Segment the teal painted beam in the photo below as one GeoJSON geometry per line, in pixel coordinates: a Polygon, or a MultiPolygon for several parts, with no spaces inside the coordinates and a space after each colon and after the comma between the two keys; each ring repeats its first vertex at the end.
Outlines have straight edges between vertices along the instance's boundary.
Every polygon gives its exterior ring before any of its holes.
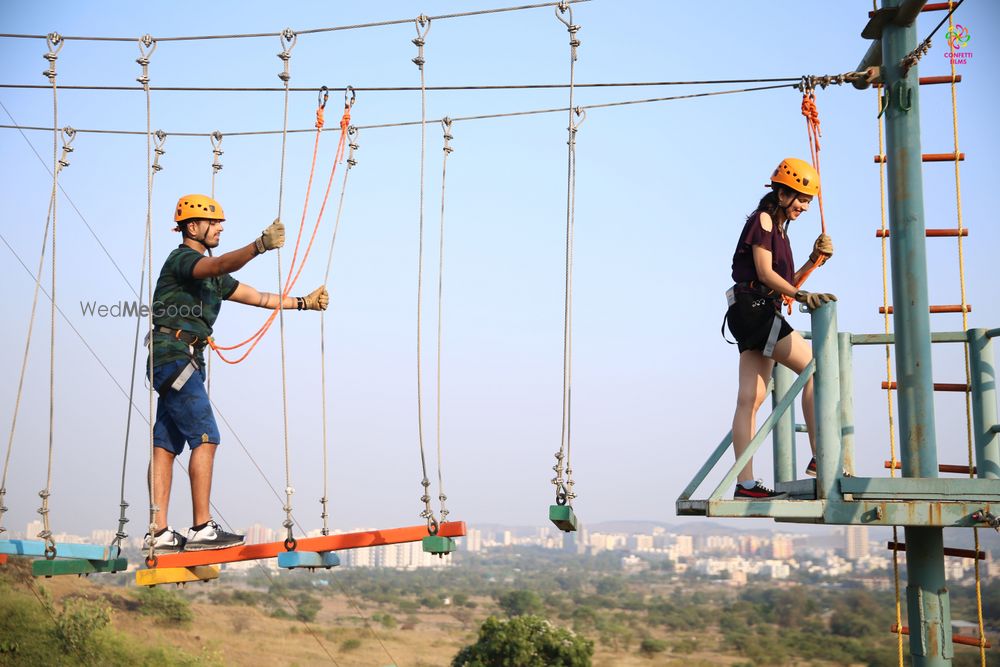
{"type": "Polygon", "coordinates": [[[67,559],[58,558],[53,560],[39,559],[32,561],[32,575],[48,577],[66,575],[87,575],[97,573],[115,573],[127,570],[128,562],[124,557],[106,561],[101,560],[67,559]]]}
{"type": "MultiPolygon", "coordinates": [[[[793,402],[778,420],[772,433],[773,443],[773,469],[775,483],[786,482],[796,479],[795,425],[795,407],[793,402]]],[[[795,376],[794,372],[780,364],[776,364],[773,371],[772,411],[778,406],[781,397],[787,394],[793,383],[795,376]]]]}
{"type": "MultiPolygon", "coordinates": [[[[72,543],[56,543],[57,558],[67,558],[102,561],[108,561],[119,557],[119,548],[114,547],[72,543]]],[[[45,557],[46,542],[39,540],[0,540],[0,553],[11,555],[45,557]]]]}
{"type": "Polygon", "coordinates": [[[880,478],[844,477],[840,480],[840,489],[843,494],[850,494],[856,498],[882,498],[890,500],[924,499],[931,500],[961,500],[969,502],[1000,502],[1000,481],[992,479],[967,478],[880,478]]]}
{"type": "Polygon", "coordinates": [[[332,551],[324,552],[313,552],[288,551],[278,554],[278,563],[279,567],[288,569],[307,568],[325,568],[327,569],[338,566],[342,563],[337,553],[332,551]]]}
{"type": "Polygon", "coordinates": [[[1000,328],[995,328],[986,331],[986,337],[991,339],[1000,336],[1000,328]]]}
{"type": "Polygon", "coordinates": [[[830,525],[917,526],[940,528],[953,528],[988,527],[984,521],[976,522],[971,518],[974,513],[981,510],[1000,512],[1000,504],[958,501],[899,501],[877,500],[846,501],[845,502],[800,499],[765,501],[719,500],[677,500],[678,515],[687,516],[706,516],[720,518],[768,518],[785,522],[826,523],[830,525]]]}
{"type": "Polygon", "coordinates": [[[997,386],[997,377],[992,342],[985,329],[969,329],[969,359],[971,375],[971,397],[973,417],[973,433],[975,445],[977,471],[978,477],[996,480],[1000,478],[1000,439],[998,435],[997,386]]]}
{"type": "Polygon", "coordinates": [[[855,475],[854,452],[855,424],[854,420],[853,383],[853,349],[851,343],[851,333],[838,333],[838,350],[840,369],[839,377],[840,383],[840,427],[843,471],[851,475],[855,475]]]}
{"type": "Polygon", "coordinates": [[[816,370],[814,377],[815,429],[817,468],[817,498],[822,499],[839,499],[840,491],[837,482],[842,473],[840,406],[841,388],[836,309],[836,302],[829,302],[812,311],[813,353],[816,370]]]}
{"type": "MultiPolygon", "coordinates": [[[[895,335],[891,334],[851,334],[851,341],[853,345],[876,345],[895,344],[895,335]]],[[[967,342],[967,336],[965,332],[939,332],[930,334],[932,343],[963,343],[967,342]]]]}
{"type": "Polygon", "coordinates": [[[770,433],[781,416],[790,406],[815,371],[817,362],[813,359],[795,380],[789,390],[761,426],[742,455],[737,458],[736,462],[710,496],[710,500],[719,500],[727,489],[733,487],[738,473],[750,460],[770,433]]]}
{"type": "Polygon", "coordinates": [[[732,444],[732,431],[730,430],[712,453],[707,461],[702,466],[688,485],[679,496],[678,501],[689,499],[701,484],[732,444]]]}

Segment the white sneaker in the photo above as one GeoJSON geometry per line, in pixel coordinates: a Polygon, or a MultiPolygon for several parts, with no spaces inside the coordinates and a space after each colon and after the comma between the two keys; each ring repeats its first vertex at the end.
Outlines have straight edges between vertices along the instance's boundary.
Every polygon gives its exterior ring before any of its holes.
{"type": "Polygon", "coordinates": [[[231,533],[221,529],[215,521],[210,519],[201,529],[196,530],[192,527],[188,530],[185,550],[189,551],[222,549],[244,544],[245,536],[231,533]]]}
{"type": "Polygon", "coordinates": [[[152,543],[154,551],[162,553],[169,553],[182,551],[185,547],[186,539],[171,527],[167,527],[152,537],[148,533],[144,536],[143,549],[148,550],[152,543]]]}

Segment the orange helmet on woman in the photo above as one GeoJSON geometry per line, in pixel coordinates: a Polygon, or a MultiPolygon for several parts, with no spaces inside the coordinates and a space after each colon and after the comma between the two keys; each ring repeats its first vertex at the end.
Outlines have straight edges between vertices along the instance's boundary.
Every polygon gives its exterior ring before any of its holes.
{"type": "Polygon", "coordinates": [[[189,220],[202,219],[224,221],[225,217],[222,207],[217,201],[210,197],[200,194],[191,194],[180,197],[175,208],[174,220],[177,225],[189,220]]]}
{"type": "Polygon", "coordinates": [[[800,159],[794,158],[785,158],[774,171],[771,178],[772,185],[776,183],[781,184],[800,193],[816,197],[820,189],[820,179],[819,174],[812,165],[800,159]]]}

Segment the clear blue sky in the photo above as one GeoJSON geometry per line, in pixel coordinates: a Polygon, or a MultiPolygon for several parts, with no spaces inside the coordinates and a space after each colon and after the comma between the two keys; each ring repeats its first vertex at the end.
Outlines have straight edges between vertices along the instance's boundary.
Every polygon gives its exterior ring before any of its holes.
{"type": "MultiPolygon", "coordinates": [[[[729,427],[734,402],[737,354],[718,335],[735,238],[775,164],[786,155],[809,155],[798,91],[784,90],[594,110],[579,129],[574,301],[574,459],[578,514],[585,523],[618,518],[675,521],[673,500],[729,427]]],[[[545,524],[560,425],[567,118],[561,114],[456,123],[448,169],[442,418],[445,478],[452,516],[471,523],[545,524]]],[[[332,523],[339,528],[418,524],[421,493],[416,421],[415,318],[420,130],[410,127],[362,131],[358,166],[351,175],[329,288],[327,362],[332,523]]],[[[679,3],[598,0],[573,7],[580,40],[577,82],[789,77],[851,71],[869,46],[860,36],[870,2],[765,2],[679,3]]],[[[858,332],[881,332],[881,282],[875,93],[846,86],[820,91],[826,214],[837,256],[811,279],[811,288],[837,293],[841,328],[858,332]]],[[[273,32],[500,7],[506,2],[379,3],[171,3],[169,10],[147,3],[4,3],[0,11],[4,33],[129,36],[273,32]]],[[[115,525],[127,405],[118,388],[63,320],[56,323],[56,418],[52,526],[72,533],[115,525]]],[[[990,197],[1000,145],[995,123],[999,12],[996,3],[971,1],[955,14],[972,34],[959,92],[964,222],[971,230],[965,255],[972,326],[998,326],[995,255],[1000,240],[990,197]]],[[[558,83],[568,78],[568,35],[551,8],[435,22],[426,40],[428,85],[558,83]]],[[[146,207],[144,137],[80,134],[60,184],[133,285],[139,281],[146,207]]],[[[57,302],[120,384],[128,387],[134,321],[81,316],[81,300],[110,304],[135,297],[68,200],[59,197],[57,302]]],[[[418,85],[412,24],[301,36],[291,56],[292,86],[418,85]]],[[[279,350],[276,330],[237,368],[214,363],[213,394],[225,418],[278,490],[284,487],[279,350]]],[[[295,515],[306,528],[318,527],[321,483],[318,315],[292,312],[285,322],[295,515]]],[[[153,86],[279,86],[278,38],[161,43],[149,66],[153,86]]],[[[217,191],[228,217],[220,251],[250,242],[277,212],[280,140],[273,137],[226,137],[217,191]]],[[[36,327],[9,477],[6,526],[19,531],[34,517],[45,475],[48,417],[48,307],[43,301],[36,327]]],[[[281,94],[161,92],[152,97],[152,127],[169,133],[281,129],[281,94]]],[[[52,180],[17,130],[2,130],[4,237],[34,272],[52,180]]],[[[210,140],[170,136],[153,196],[154,270],[178,239],[171,231],[171,206],[179,195],[211,188],[210,140]]],[[[213,498],[231,525],[281,524],[281,506],[224,423],[213,498]]],[[[434,486],[434,352],[441,155],[440,125],[427,126],[425,226],[425,434],[434,486]]],[[[2,246],[0,422],[6,446],[34,281],[2,246]]],[[[881,349],[857,350],[858,473],[881,476],[888,453],[881,349]]],[[[69,41],[58,56],[59,84],[135,85],[137,48],[131,43],[69,41]]],[[[59,124],[81,128],[145,130],[142,92],[60,91],[59,124]]],[[[565,106],[566,90],[430,93],[429,119],[565,106]]],[[[0,39],[0,82],[44,84],[44,41],[0,39]]],[[[419,93],[359,93],[352,120],[359,125],[420,119],[419,93]]],[[[923,151],[953,151],[948,86],[921,89],[923,151]]],[[[284,216],[294,234],[301,211],[313,137],[302,133],[288,139],[284,216]]],[[[951,164],[925,167],[927,226],[955,227],[955,179],[951,164]]],[[[931,303],[959,302],[956,243],[941,239],[928,242],[931,303]]],[[[127,470],[132,534],[142,534],[146,521],[144,421],[137,418],[127,470]]],[[[959,397],[940,398],[937,421],[941,462],[962,462],[965,456],[964,408],[959,397]]],[[[0,89],[0,100],[20,125],[51,125],[53,105],[49,91],[0,89]]],[[[740,86],[578,90],[578,105],[740,86]]],[[[215,331],[220,342],[241,340],[256,328],[264,311],[228,304],[215,331]]],[[[297,291],[304,293],[322,281],[336,195],[297,291]]],[[[236,276],[261,289],[276,291],[275,256],[269,253],[236,276]]],[[[791,230],[795,252],[804,259],[820,226],[816,206],[791,230]]],[[[960,351],[935,353],[935,380],[963,382],[960,351]]],[[[311,127],[316,95],[300,92],[291,98],[290,126],[311,127]]],[[[923,75],[948,73],[943,31],[919,68],[923,75]]],[[[187,482],[175,479],[172,524],[188,525],[187,482]]],[[[31,145],[51,163],[51,134],[28,132],[31,145]]],[[[318,179],[324,183],[336,139],[325,134],[318,179]]],[[[960,315],[933,318],[937,330],[958,330],[960,315]]],[[[758,458],[757,474],[770,481],[770,460],[758,458]]],[[[920,17],[921,37],[942,17],[920,17]]],[[[339,94],[333,94],[328,122],[338,119],[339,94]]],[[[795,314],[794,326],[808,329],[807,316],[795,314]]],[[[802,436],[799,463],[809,455],[802,436]]]]}

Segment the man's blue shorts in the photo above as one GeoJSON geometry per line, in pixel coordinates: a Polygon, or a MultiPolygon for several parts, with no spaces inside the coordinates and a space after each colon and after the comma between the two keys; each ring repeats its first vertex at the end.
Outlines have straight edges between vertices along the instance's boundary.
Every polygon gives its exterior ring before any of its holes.
{"type": "MultiPolygon", "coordinates": [[[[159,397],[153,434],[153,445],[178,455],[183,453],[185,442],[193,449],[204,443],[220,443],[220,434],[205,387],[205,375],[202,369],[193,373],[179,390],[169,389],[159,397]]],[[[186,358],[156,366],[153,370],[153,386],[158,387],[189,362],[186,358]]]]}

